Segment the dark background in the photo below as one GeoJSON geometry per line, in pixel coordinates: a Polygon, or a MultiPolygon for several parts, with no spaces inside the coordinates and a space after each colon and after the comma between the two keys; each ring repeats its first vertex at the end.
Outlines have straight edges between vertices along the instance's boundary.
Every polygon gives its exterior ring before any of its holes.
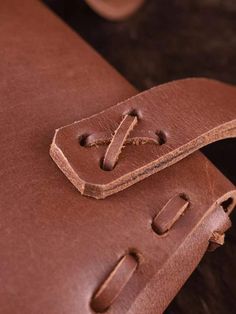
{"type": "MultiPolygon", "coordinates": [[[[124,22],[109,22],[98,16],[81,0],[45,0],[43,1],[99,52],[125,77],[141,91],[155,85],[176,79],[197,76],[218,79],[236,85],[236,0],[146,0],[146,4],[133,16],[124,22]]],[[[236,211],[232,215],[233,227],[227,234],[225,245],[213,253],[207,253],[200,264],[167,310],[167,314],[212,314],[230,314],[236,313],[236,211]]],[[[211,145],[203,149],[203,153],[236,185],[236,139],[222,141],[211,145]]]]}

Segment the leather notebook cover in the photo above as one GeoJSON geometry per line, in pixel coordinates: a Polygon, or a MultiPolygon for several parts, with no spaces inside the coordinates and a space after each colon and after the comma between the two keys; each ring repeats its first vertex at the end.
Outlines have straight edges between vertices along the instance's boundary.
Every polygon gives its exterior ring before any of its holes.
{"type": "Polygon", "coordinates": [[[0,135],[1,152],[0,209],[1,224],[0,239],[0,308],[2,314],[91,314],[97,312],[120,314],[129,313],[162,313],[192,272],[207,250],[212,250],[224,243],[224,233],[230,226],[229,214],[235,205],[235,187],[196,149],[220,138],[235,136],[235,88],[221,83],[205,80],[190,80],[172,83],[151,92],[156,93],[154,98],[142,94],[129,98],[139,93],[79,37],[37,1],[26,0],[12,1],[0,1],[0,52],[1,94],[0,135]],[[61,130],[62,139],[52,148],[55,130],[61,130]],[[102,194],[111,182],[118,182],[108,194],[102,194]],[[78,182],[78,178],[87,184],[87,191],[78,182]],[[182,115],[176,111],[177,102],[182,110],[182,115]],[[61,154],[53,155],[58,147],[61,154]],[[138,109],[138,117],[131,112],[138,109]],[[183,116],[182,121],[174,118],[178,116],[183,116]],[[197,99],[196,105],[192,105],[193,99],[197,99]],[[67,169],[73,169],[73,177],[67,169]],[[206,112],[201,116],[200,108],[206,112]],[[107,165],[113,169],[104,170],[107,165]],[[209,107],[204,107],[209,99],[209,107]],[[138,137],[138,145],[133,144],[138,137]]]}

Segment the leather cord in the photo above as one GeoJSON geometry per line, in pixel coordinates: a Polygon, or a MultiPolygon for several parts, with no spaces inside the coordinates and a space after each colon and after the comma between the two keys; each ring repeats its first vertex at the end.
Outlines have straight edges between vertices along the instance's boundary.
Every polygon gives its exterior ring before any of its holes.
{"type": "Polygon", "coordinates": [[[112,139],[106,151],[103,161],[102,168],[109,171],[113,169],[118,159],[125,142],[130,133],[138,122],[138,118],[136,116],[126,115],[125,116],[116,130],[112,139]]]}
{"type": "MultiPolygon", "coordinates": [[[[163,141],[160,136],[156,133],[150,130],[147,134],[141,131],[139,135],[137,136],[132,136],[132,134],[131,134],[125,139],[124,144],[125,145],[141,145],[149,143],[150,144],[159,144],[161,145],[163,141]]],[[[104,145],[109,145],[112,139],[112,135],[110,133],[106,132],[98,132],[87,136],[86,138],[81,140],[85,142],[81,146],[90,147],[96,146],[96,147],[104,145]]]]}

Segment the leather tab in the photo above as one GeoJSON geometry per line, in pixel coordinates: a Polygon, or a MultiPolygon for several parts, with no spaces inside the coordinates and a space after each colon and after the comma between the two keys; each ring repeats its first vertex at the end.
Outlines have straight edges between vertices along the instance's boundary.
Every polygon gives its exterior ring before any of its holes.
{"type": "Polygon", "coordinates": [[[174,82],[155,87],[91,117],[61,128],[56,131],[51,147],[50,154],[56,163],[69,179],[82,194],[94,197],[99,199],[115,193],[177,162],[202,147],[217,140],[236,136],[236,88],[216,81],[204,79],[188,79],[174,82]],[[115,156],[119,156],[115,166],[108,169],[103,169],[103,161],[109,145],[114,139],[116,133],[125,117],[125,116],[136,114],[138,121],[133,128],[122,130],[127,134],[119,134],[124,141],[117,141],[125,147],[116,147],[121,150],[115,156]]]}

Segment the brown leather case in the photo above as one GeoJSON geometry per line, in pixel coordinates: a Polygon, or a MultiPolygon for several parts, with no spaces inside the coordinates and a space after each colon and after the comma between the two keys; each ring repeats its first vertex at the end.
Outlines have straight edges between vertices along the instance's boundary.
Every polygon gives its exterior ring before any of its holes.
{"type": "MultiPolygon", "coordinates": [[[[128,313],[162,313],[199,262],[207,249],[212,250],[224,243],[224,233],[230,226],[229,214],[235,205],[236,195],[235,188],[197,149],[203,145],[221,138],[235,136],[235,88],[216,82],[205,80],[180,81],[160,88],[163,92],[143,98],[143,94],[128,100],[138,92],[80,38],[37,1],[29,0],[12,0],[0,2],[0,71],[2,79],[0,85],[1,105],[0,125],[1,161],[0,202],[1,227],[0,240],[0,303],[1,313],[8,314],[90,314],[100,312],[119,314],[128,313]],[[49,151],[56,130],[77,121],[75,128],[85,118],[82,132],[77,132],[72,145],[77,144],[78,157],[71,161],[71,133],[63,137],[64,152],[68,161],[61,163],[62,154],[56,159],[51,150],[52,156],[67,176],[69,162],[76,175],[80,175],[84,181],[98,185],[113,182],[122,177],[133,179],[122,181],[122,189],[114,189],[104,200],[82,195],[60,170],[50,156],[49,151]],[[113,149],[112,139],[121,147],[114,172],[101,170],[98,163],[107,151],[108,161],[113,149]],[[155,133],[157,138],[150,132],[151,143],[141,144],[142,134],[138,133],[138,146],[134,145],[135,134],[146,125],[152,126],[153,121],[158,123],[155,133]],[[144,105],[144,99],[155,108],[155,120],[146,122],[146,111],[141,108],[137,120],[128,118],[121,124],[125,116],[135,117],[132,110],[144,105]],[[177,113],[170,115],[172,102],[178,103],[184,111],[184,121],[173,120],[177,113]],[[89,136],[98,134],[92,147],[81,146],[81,136],[87,130],[89,136]],[[87,129],[94,119],[99,119],[95,129],[87,129]],[[132,174],[141,168],[146,171],[139,171],[138,181],[132,174]],[[193,108],[201,108],[207,113],[203,116],[193,108]],[[127,123],[133,120],[135,125],[132,132],[127,123]],[[123,125],[127,129],[121,133],[118,127],[123,125]],[[196,107],[191,106],[193,99],[197,99],[196,107]],[[167,126],[177,133],[168,133],[167,126]],[[85,167],[88,155],[91,162],[85,167]],[[180,141],[170,141],[179,137],[180,141]],[[102,146],[96,139],[102,140],[102,146]],[[150,163],[156,167],[147,167],[150,163]],[[185,123],[189,116],[190,123],[185,123]]],[[[94,197],[99,189],[90,189],[94,197]]],[[[73,179],[69,176],[75,186],[78,178],[73,179]]]]}

